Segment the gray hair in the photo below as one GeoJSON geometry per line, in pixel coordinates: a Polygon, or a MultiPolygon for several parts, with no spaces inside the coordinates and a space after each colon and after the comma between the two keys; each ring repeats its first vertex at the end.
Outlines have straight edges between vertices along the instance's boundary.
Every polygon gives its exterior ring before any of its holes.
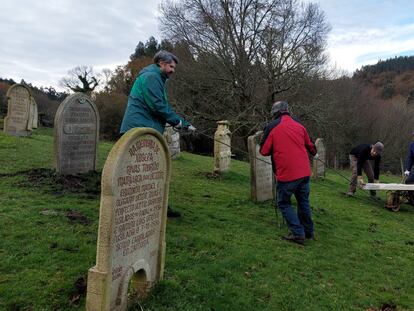
{"type": "Polygon", "coordinates": [[[289,111],[289,107],[287,102],[285,101],[277,101],[272,105],[271,112],[271,116],[274,116],[278,114],[278,113],[287,112],[289,111]]]}
{"type": "Polygon", "coordinates": [[[373,145],[374,150],[378,153],[377,154],[381,155],[384,149],[384,147],[383,143],[379,142],[378,142],[373,145]]]}
{"type": "Polygon", "coordinates": [[[170,52],[163,50],[161,50],[155,54],[153,60],[155,64],[159,64],[160,61],[163,61],[167,63],[171,63],[174,61],[177,65],[179,61],[178,59],[175,55],[170,52]]]}

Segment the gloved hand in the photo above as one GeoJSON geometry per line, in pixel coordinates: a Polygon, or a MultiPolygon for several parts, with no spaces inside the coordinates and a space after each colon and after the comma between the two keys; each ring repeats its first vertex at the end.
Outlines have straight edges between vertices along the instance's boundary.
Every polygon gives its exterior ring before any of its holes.
{"type": "Polygon", "coordinates": [[[357,179],[357,185],[360,187],[364,186],[365,184],[363,180],[362,176],[358,176],[357,179]]]}
{"type": "Polygon", "coordinates": [[[188,131],[192,133],[196,131],[196,128],[192,125],[190,124],[187,129],[188,131]]]}
{"type": "Polygon", "coordinates": [[[314,160],[318,160],[319,158],[319,156],[317,152],[313,157],[314,160]]]}
{"type": "Polygon", "coordinates": [[[410,171],[406,170],[405,169],[404,175],[408,177],[410,175],[410,171]]]}

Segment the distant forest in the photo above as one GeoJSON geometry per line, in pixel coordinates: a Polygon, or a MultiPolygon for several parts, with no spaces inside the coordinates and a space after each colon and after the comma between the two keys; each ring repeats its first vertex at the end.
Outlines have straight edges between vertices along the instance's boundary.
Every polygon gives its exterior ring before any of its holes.
{"type": "Polygon", "coordinates": [[[355,71],[354,76],[360,78],[365,78],[371,75],[378,75],[382,73],[391,71],[400,74],[405,72],[414,70],[414,56],[394,56],[396,57],[385,60],[379,60],[377,64],[371,65],[365,65],[360,69],[355,71]]]}

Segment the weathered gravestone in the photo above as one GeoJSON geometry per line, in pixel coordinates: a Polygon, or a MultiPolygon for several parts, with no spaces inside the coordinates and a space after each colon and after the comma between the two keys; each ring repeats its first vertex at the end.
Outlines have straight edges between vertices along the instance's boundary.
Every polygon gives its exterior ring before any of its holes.
{"type": "Polygon", "coordinates": [[[172,159],[177,159],[180,155],[180,135],[178,131],[174,130],[174,128],[168,125],[165,129],[164,134],[164,138],[166,139],[172,159]]]}
{"type": "Polygon", "coordinates": [[[326,157],[326,152],[324,144],[322,138],[318,138],[315,142],[315,146],[317,150],[318,156],[320,160],[316,159],[313,159],[313,177],[316,178],[323,178],[325,177],[325,173],[326,167],[325,169],[326,157]]]}
{"type": "Polygon", "coordinates": [[[231,133],[229,129],[230,122],[226,121],[217,121],[218,126],[214,136],[214,172],[219,173],[228,171],[230,167],[231,157],[231,133]]]}
{"type": "Polygon", "coordinates": [[[151,128],[134,128],[125,133],[112,149],[106,161],[102,175],[102,187],[96,261],[96,265],[89,270],[86,304],[86,310],[126,310],[129,290],[134,290],[140,297],[144,296],[153,285],[163,278],[165,255],[165,240],[166,218],[170,173],[170,157],[167,144],[161,134],[151,128]]]}
{"type": "Polygon", "coordinates": [[[29,117],[28,128],[29,130],[36,129],[37,129],[38,125],[38,110],[37,105],[33,97],[30,98],[29,117]]]}
{"type": "Polygon", "coordinates": [[[54,152],[55,166],[57,171],[62,174],[74,174],[83,173],[96,169],[97,155],[99,136],[99,116],[98,111],[95,105],[88,96],[82,93],[75,93],[65,99],[56,112],[54,124],[54,152]]]}
{"type": "Polygon", "coordinates": [[[260,147],[259,142],[264,132],[260,131],[255,134],[248,137],[248,147],[250,166],[251,194],[251,199],[256,202],[261,202],[274,199],[274,177],[272,169],[271,160],[270,156],[265,157],[261,155],[259,151],[260,147]]]}
{"type": "Polygon", "coordinates": [[[6,96],[8,103],[8,110],[7,115],[4,120],[4,132],[16,136],[27,136],[31,135],[32,125],[31,127],[32,122],[30,112],[31,101],[34,101],[31,96],[30,91],[26,86],[19,84],[15,84],[8,89],[6,96]]]}

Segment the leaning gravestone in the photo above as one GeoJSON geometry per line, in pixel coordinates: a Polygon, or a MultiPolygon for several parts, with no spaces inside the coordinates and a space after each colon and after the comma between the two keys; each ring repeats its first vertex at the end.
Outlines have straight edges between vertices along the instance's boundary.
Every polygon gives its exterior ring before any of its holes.
{"type": "Polygon", "coordinates": [[[54,152],[55,166],[57,171],[62,174],[72,174],[85,173],[96,168],[98,143],[99,137],[99,116],[98,111],[95,105],[88,96],[82,93],[75,93],[65,99],[56,112],[54,124],[54,152]]]}
{"type": "Polygon", "coordinates": [[[30,91],[26,86],[19,84],[15,84],[8,89],[6,96],[8,103],[8,110],[7,115],[4,120],[4,132],[14,136],[27,136],[31,135],[31,126],[29,126],[30,120],[30,115],[31,96],[30,91]]]}
{"type": "Polygon", "coordinates": [[[165,129],[164,134],[164,138],[165,138],[169,148],[172,159],[177,159],[180,155],[180,135],[178,131],[174,130],[174,128],[168,125],[165,129]]]}
{"type": "Polygon", "coordinates": [[[274,177],[272,169],[271,160],[270,156],[265,157],[261,155],[259,151],[260,149],[259,141],[261,138],[263,133],[264,132],[260,131],[255,134],[248,137],[248,148],[250,164],[251,193],[251,197],[254,202],[261,202],[274,199],[274,177]]]}
{"type": "Polygon", "coordinates": [[[165,255],[165,235],[170,173],[170,157],[167,144],[161,134],[151,128],[134,128],[125,133],[112,149],[106,161],[102,175],[102,187],[97,248],[96,265],[89,270],[86,304],[86,310],[126,310],[128,299],[131,289],[137,293],[139,297],[143,297],[154,284],[163,278],[165,255]]]}
{"type": "Polygon", "coordinates": [[[325,168],[326,159],[326,152],[324,144],[322,138],[318,138],[315,142],[315,147],[316,147],[319,159],[313,159],[313,177],[316,178],[323,178],[325,177],[325,173],[326,167],[325,168]]]}
{"type": "Polygon", "coordinates": [[[230,169],[231,155],[231,133],[229,129],[230,122],[226,121],[217,121],[218,126],[214,136],[214,172],[217,173],[226,172],[230,169]]]}

